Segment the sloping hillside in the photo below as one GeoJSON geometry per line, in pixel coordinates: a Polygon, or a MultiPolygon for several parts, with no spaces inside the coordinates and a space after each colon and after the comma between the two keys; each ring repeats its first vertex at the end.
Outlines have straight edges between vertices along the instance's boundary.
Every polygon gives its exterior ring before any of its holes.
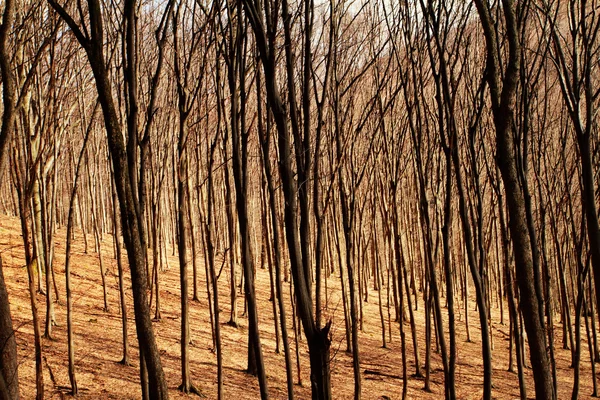
{"type": "MultiPolygon", "coordinates": [[[[101,280],[97,254],[91,251],[85,255],[81,233],[77,232],[73,248],[74,322],[78,382],[81,392],[80,398],[101,399],[138,399],[141,393],[138,381],[138,359],[134,323],[130,323],[131,367],[117,363],[122,357],[122,339],[116,261],[113,257],[112,237],[105,234],[103,252],[109,287],[109,312],[103,312],[101,280]]],[[[0,244],[18,347],[21,398],[30,399],[35,397],[33,329],[19,221],[15,218],[2,216],[0,220],[0,244]]],[[[381,348],[381,331],[377,292],[370,289],[368,301],[364,306],[364,330],[360,335],[364,399],[399,399],[402,391],[402,365],[398,324],[392,321],[392,340],[386,349],[381,348]]],[[[176,390],[180,383],[179,334],[179,280],[176,256],[170,259],[171,268],[161,274],[161,320],[154,323],[171,397],[175,399],[189,397],[176,390]]],[[[60,228],[55,240],[56,256],[54,265],[60,296],[56,310],[57,324],[54,331],[55,341],[43,340],[45,384],[47,398],[64,398],[68,392],[65,294],[64,271],[65,230],[60,228]]],[[[191,370],[194,382],[208,399],[216,398],[216,357],[213,352],[204,267],[200,264],[200,302],[191,302],[191,370]]],[[[257,379],[244,373],[246,362],[247,323],[240,315],[241,325],[238,329],[222,324],[225,398],[242,400],[259,398],[257,379]]],[[[476,314],[473,301],[470,310],[472,343],[466,342],[464,318],[457,308],[457,394],[460,399],[480,399],[482,394],[482,366],[476,314]]],[[[267,270],[258,269],[256,282],[262,340],[271,398],[287,398],[283,352],[276,354],[272,307],[269,300],[269,276],[267,270]]],[[[337,275],[332,275],[328,280],[329,317],[333,318],[332,339],[332,389],[335,399],[352,398],[353,386],[351,356],[345,352],[344,322],[337,275]]],[[[493,309],[492,328],[494,344],[494,397],[501,399],[519,398],[517,375],[506,371],[508,366],[508,326],[499,324],[498,309],[493,309]]],[[[435,399],[443,397],[443,376],[439,355],[432,353],[432,393],[423,392],[423,380],[410,377],[408,399],[435,399]]],[[[559,399],[570,397],[573,371],[569,368],[570,350],[563,350],[559,341],[556,350],[558,365],[559,399]]],[[[297,399],[309,399],[310,395],[307,347],[302,337],[300,344],[302,386],[295,385],[297,399]]],[[[225,268],[219,280],[220,287],[221,321],[227,321],[229,314],[228,277],[225,268]]],[[[587,396],[592,392],[587,347],[582,349],[582,395],[587,396]]],[[[422,363],[425,357],[425,343],[423,307],[417,311],[419,347],[422,363]]],[[[290,346],[295,355],[288,283],[284,283],[289,318],[290,346]]],[[[414,371],[410,329],[406,323],[410,374],[414,371]]],[[[37,294],[41,322],[45,321],[44,295],[37,294]]],[[[131,287],[127,279],[128,314],[133,318],[131,287]]],[[[529,393],[533,396],[533,381],[528,368],[527,379],[529,393]]],[[[243,308],[243,297],[238,297],[241,312],[243,308]]],[[[557,339],[561,328],[557,323],[557,339]]]]}

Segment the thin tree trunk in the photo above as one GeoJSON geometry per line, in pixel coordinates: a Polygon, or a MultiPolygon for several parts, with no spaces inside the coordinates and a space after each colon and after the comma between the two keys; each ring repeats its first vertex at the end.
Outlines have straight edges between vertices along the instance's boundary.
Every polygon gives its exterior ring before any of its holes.
{"type": "MultiPolygon", "coordinates": [[[[28,276],[30,303],[32,312],[34,336],[35,358],[35,370],[36,400],[44,400],[44,385],[42,357],[41,335],[36,296],[33,260],[30,247],[30,236],[28,218],[30,214],[30,209],[28,206],[22,190],[18,186],[17,190],[19,199],[19,205],[21,224],[22,235],[24,244],[25,254],[25,259],[28,276]]],[[[20,186],[20,181],[16,183],[20,186]]]]}
{"type": "MultiPolygon", "coordinates": [[[[261,76],[260,71],[257,71],[257,96],[258,122],[262,154],[262,161],[268,194],[268,208],[270,211],[271,227],[273,242],[273,257],[275,269],[275,292],[279,309],[280,322],[286,369],[287,393],[289,400],[294,400],[292,358],[288,339],[286,313],[283,292],[281,272],[282,259],[281,252],[280,236],[278,227],[276,203],[276,194],[273,182],[271,167],[271,162],[269,157],[271,134],[270,130],[271,126],[270,118],[267,117],[266,131],[263,127],[262,107],[260,87],[261,87],[261,76]]],[[[292,314],[295,322],[295,313],[292,314]]]]}
{"type": "Polygon", "coordinates": [[[120,226],[118,218],[117,205],[117,197],[114,182],[111,178],[112,205],[113,207],[113,239],[115,243],[117,263],[118,272],[119,290],[122,325],[123,345],[123,357],[120,363],[124,365],[130,365],[129,360],[128,327],[128,321],[126,301],[124,278],[124,273],[122,259],[120,239],[120,226]]]}
{"type": "Polygon", "coordinates": [[[212,238],[213,206],[214,195],[212,167],[214,162],[214,154],[217,142],[215,138],[210,148],[208,176],[208,190],[207,213],[207,222],[205,226],[206,246],[207,248],[210,273],[212,283],[214,310],[214,318],[215,344],[217,356],[217,382],[218,388],[217,395],[219,400],[223,399],[224,394],[223,389],[223,361],[220,328],[218,292],[218,285],[215,264],[214,247],[212,238]]]}
{"type": "Polygon", "coordinates": [[[88,189],[91,201],[91,206],[92,220],[94,232],[96,251],[98,255],[100,270],[103,292],[103,300],[104,304],[103,309],[104,312],[109,312],[107,293],[106,273],[105,272],[101,246],[102,244],[100,234],[99,224],[97,216],[98,212],[97,205],[95,200],[96,196],[92,188],[92,181],[95,180],[95,174],[90,174],[89,159],[86,151],[86,164],[88,179],[88,189]]]}

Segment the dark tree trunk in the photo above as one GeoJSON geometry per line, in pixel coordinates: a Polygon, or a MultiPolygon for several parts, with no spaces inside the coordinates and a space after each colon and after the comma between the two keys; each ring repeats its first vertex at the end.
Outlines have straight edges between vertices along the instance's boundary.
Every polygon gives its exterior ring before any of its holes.
{"type": "Polygon", "coordinates": [[[207,249],[209,266],[213,292],[214,315],[215,335],[215,344],[217,356],[217,380],[218,388],[217,395],[219,400],[223,398],[223,361],[220,331],[219,307],[218,294],[218,287],[216,270],[215,265],[214,247],[212,237],[213,210],[212,212],[214,196],[212,167],[214,163],[214,154],[217,142],[215,138],[210,148],[209,154],[208,185],[207,218],[207,223],[205,227],[206,245],[207,249]]]}
{"type": "Polygon", "coordinates": [[[177,217],[178,227],[177,238],[180,273],[181,327],[181,337],[180,341],[181,351],[181,366],[182,382],[178,389],[186,393],[195,393],[199,391],[192,385],[189,367],[189,347],[190,339],[189,316],[188,281],[188,264],[187,245],[189,232],[188,225],[188,198],[187,193],[188,189],[187,166],[187,152],[185,146],[187,135],[186,118],[181,114],[179,124],[178,156],[177,177],[177,185],[178,213],[177,217]]]}
{"type": "Polygon", "coordinates": [[[520,65],[520,42],[516,8],[514,0],[502,0],[502,10],[506,27],[506,38],[508,46],[508,58],[504,72],[498,57],[501,39],[494,27],[490,5],[481,0],[475,0],[486,40],[487,54],[487,78],[492,104],[493,119],[496,132],[496,157],[504,185],[510,218],[509,223],[516,265],[516,276],[519,287],[520,302],[529,341],[530,355],[534,378],[537,399],[556,399],[553,385],[549,359],[546,347],[546,330],[538,295],[541,277],[536,274],[534,257],[538,252],[532,248],[538,244],[531,241],[531,232],[527,223],[527,216],[525,198],[517,168],[517,161],[513,141],[513,122],[515,114],[515,104],[520,65]]]}
{"type": "Polygon", "coordinates": [[[280,238],[277,218],[276,197],[271,168],[271,162],[269,157],[271,134],[270,130],[271,124],[268,118],[266,130],[263,130],[261,98],[261,73],[257,70],[257,95],[258,101],[257,106],[259,123],[258,121],[262,153],[262,160],[268,195],[268,207],[270,212],[273,242],[273,255],[275,270],[275,292],[279,309],[281,332],[284,350],[286,369],[288,400],[294,400],[292,361],[288,338],[285,306],[283,294],[281,271],[282,267],[280,238]]]}
{"type": "MultiPolygon", "coordinates": [[[[308,247],[309,243],[300,243],[297,219],[297,198],[298,194],[292,166],[290,139],[286,110],[277,85],[276,72],[275,44],[273,35],[268,37],[263,25],[260,8],[253,0],[240,0],[253,27],[257,45],[264,70],[267,96],[277,129],[279,149],[279,164],[284,200],[285,230],[288,246],[291,269],[294,279],[296,297],[298,301],[297,310],[302,322],[309,347],[311,370],[311,386],[313,399],[331,399],[331,389],[329,363],[330,342],[329,335],[330,323],[321,329],[316,326],[315,319],[313,314],[311,297],[307,281],[311,277],[306,275],[302,258],[301,244],[308,247]]],[[[284,22],[287,16],[287,1],[282,4],[284,10],[284,22]]],[[[269,21],[269,30],[274,29],[273,21],[269,21]]],[[[289,31],[289,24],[284,28],[289,31]]]]}
{"type": "MultiPolygon", "coordinates": [[[[104,121],[113,168],[116,188],[120,205],[123,235],[131,272],[136,329],[139,345],[143,353],[148,375],[150,399],[155,400],[168,399],[168,390],[152,325],[147,292],[148,281],[146,267],[146,254],[140,234],[140,223],[137,206],[137,202],[131,177],[137,171],[130,171],[127,152],[122,133],[122,128],[113,97],[111,83],[104,55],[103,19],[101,3],[97,0],[88,0],[89,18],[89,25],[87,29],[91,34],[90,39],[85,35],[66,11],[53,0],[48,0],[52,6],[67,23],[81,45],[85,49],[95,79],[99,101],[103,111],[104,121]]],[[[130,4],[126,9],[128,13],[133,13],[136,7],[130,4]]]]}
{"type": "MultiPolygon", "coordinates": [[[[15,16],[16,6],[16,0],[6,0],[0,30],[0,69],[3,93],[2,101],[3,105],[2,122],[0,129],[0,178],[7,166],[7,149],[13,134],[15,118],[15,84],[12,67],[10,63],[11,58],[8,52],[8,37],[12,28],[15,16]]],[[[0,349],[0,398],[8,400],[19,399],[17,352],[8,296],[4,279],[2,261],[0,256],[0,341],[3,345],[0,349]]]]}
{"type": "Polygon", "coordinates": [[[0,387],[0,399],[5,400],[14,400],[19,398],[18,371],[16,342],[13,328],[9,302],[3,274],[3,265],[1,255],[0,257],[0,344],[3,344],[0,348],[0,380],[2,380],[0,387]]]}

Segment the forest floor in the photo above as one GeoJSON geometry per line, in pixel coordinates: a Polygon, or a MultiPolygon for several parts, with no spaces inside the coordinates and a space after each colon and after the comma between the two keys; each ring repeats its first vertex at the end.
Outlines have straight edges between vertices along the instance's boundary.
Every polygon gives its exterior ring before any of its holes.
{"type": "MultiPolygon", "coordinates": [[[[138,372],[138,359],[130,280],[126,281],[131,367],[117,363],[122,359],[122,335],[118,288],[117,264],[113,256],[112,236],[105,234],[102,252],[107,273],[109,312],[104,312],[98,256],[94,251],[93,235],[88,235],[89,251],[85,254],[83,236],[78,230],[72,249],[72,274],[76,371],[81,399],[137,399],[141,397],[138,372]]],[[[34,345],[32,319],[20,224],[17,218],[0,216],[0,247],[18,347],[20,392],[23,399],[33,399],[35,395],[34,345]]],[[[402,391],[402,360],[398,322],[392,321],[392,340],[383,348],[377,292],[370,283],[368,302],[364,303],[364,323],[360,338],[360,349],[363,399],[400,399],[402,391]]],[[[259,399],[258,379],[245,373],[247,358],[247,321],[242,315],[244,308],[243,296],[238,296],[240,328],[226,326],[230,313],[227,268],[223,268],[219,283],[221,331],[224,357],[224,399],[259,399]]],[[[180,382],[180,307],[178,262],[176,256],[170,256],[168,269],[161,273],[160,294],[162,320],[153,323],[172,399],[195,397],[177,391],[180,382]]],[[[54,340],[43,340],[44,374],[46,398],[66,398],[68,392],[65,287],[64,269],[65,229],[59,229],[55,239],[55,259],[54,266],[60,297],[55,307],[57,324],[53,329],[54,340]]],[[[191,345],[190,364],[192,380],[208,399],[217,398],[216,359],[213,347],[203,262],[198,259],[200,302],[190,302],[191,345]]],[[[472,299],[469,308],[471,343],[466,340],[464,308],[458,301],[456,305],[457,348],[456,387],[458,399],[480,399],[482,395],[483,372],[478,317],[475,304],[472,299]]],[[[287,398],[284,356],[275,352],[275,336],[268,270],[258,267],[256,285],[260,321],[260,331],[271,399],[287,398]]],[[[328,281],[329,318],[333,320],[331,361],[332,391],[334,399],[351,399],[354,387],[351,355],[346,353],[343,314],[340,298],[339,278],[333,274],[328,281]]],[[[508,314],[505,307],[505,324],[500,324],[500,309],[492,308],[493,355],[493,397],[499,399],[518,399],[519,395],[517,373],[507,371],[509,359],[508,314]]],[[[573,382],[573,370],[570,366],[571,353],[562,347],[562,327],[557,321],[555,325],[558,399],[570,398],[573,382]]],[[[432,349],[431,393],[423,391],[423,379],[412,378],[408,379],[408,399],[439,399],[444,395],[441,357],[432,349]]],[[[296,370],[294,390],[297,399],[310,399],[309,361],[306,343],[303,336],[299,345],[302,385],[298,385],[296,370]]],[[[582,340],[581,384],[580,395],[584,399],[592,393],[591,370],[586,342],[582,340]]],[[[415,313],[421,364],[425,359],[425,322],[422,299],[415,313]]],[[[410,325],[405,323],[409,375],[415,371],[410,325]]],[[[288,283],[284,283],[291,351],[295,354],[288,283]]],[[[42,333],[45,321],[45,297],[38,293],[37,300],[42,333]]],[[[532,371],[526,368],[526,379],[529,398],[534,398],[532,371]]],[[[381,296],[387,305],[385,289],[381,296]]],[[[444,309],[445,326],[447,330],[447,314],[444,309]]],[[[585,326],[581,335],[585,339],[585,326]]]]}

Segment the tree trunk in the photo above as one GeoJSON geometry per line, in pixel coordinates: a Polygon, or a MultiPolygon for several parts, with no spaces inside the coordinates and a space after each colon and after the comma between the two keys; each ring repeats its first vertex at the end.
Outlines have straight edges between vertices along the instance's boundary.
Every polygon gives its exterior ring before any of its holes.
{"type": "Polygon", "coordinates": [[[0,255],[0,341],[3,345],[0,348],[0,380],[2,380],[2,387],[0,387],[0,398],[3,400],[19,400],[18,370],[16,343],[10,310],[10,306],[3,273],[3,263],[0,255]]]}
{"type": "Polygon", "coordinates": [[[212,237],[213,211],[212,212],[214,197],[213,180],[212,167],[214,163],[214,154],[217,142],[215,138],[210,148],[208,175],[208,181],[207,222],[205,228],[206,242],[211,280],[212,282],[214,311],[215,343],[217,358],[217,382],[218,388],[217,395],[219,400],[223,399],[223,361],[220,328],[218,292],[218,285],[215,265],[214,248],[212,237]]]}
{"type": "Polygon", "coordinates": [[[178,389],[185,393],[192,393],[199,394],[198,389],[192,384],[189,367],[189,348],[190,338],[189,315],[188,282],[188,262],[187,248],[189,231],[188,222],[188,185],[187,152],[186,145],[188,133],[186,118],[188,114],[185,109],[187,100],[180,93],[179,104],[180,109],[177,151],[177,158],[178,162],[176,171],[177,181],[177,242],[180,272],[181,327],[181,337],[180,341],[181,357],[181,368],[182,382],[178,389]]]}
{"type": "MultiPolygon", "coordinates": [[[[3,176],[8,164],[8,149],[13,134],[16,115],[15,109],[16,97],[16,85],[9,50],[8,38],[14,22],[16,10],[16,0],[5,0],[0,30],[0,72],[2,80],[2,122],[0,128],[0,178],[3,176]]],[[[2,260],[0,255],[0,343],[5,343],[0,349],[0,396],[7,400],[19,400],[18,366],[16,343],[13,328],[8,295],[4,278],[2,260]]]]}
{"type": "MultiPolygon", "coordinates": [[[[230,64],[228,78],[231,97],[231,119],[232,157],[233,173],[235,188],[235,197],[242,254],[242,264],[244,275],[245,292],[248,310],[249,336],[249,344],[253,349],[262,400],[268,398],[268,390],[258,326],[258,314],[255,293],[253,259],[251,248],[251,244],[247,194],[247,133],[241,128],[238,124],[246,118],[244,110],[245,105],[242,100],[238,106],[239,94],[237,84],[239,83],[239,92],[245,92],[245,87],[243,76],[245,72],[245,64],[240,62],[244,55],[240,55],[239,65],[235,68],[230,64]],[[237,68],[240,68],[240,80],[237,79],[237,68]]],[[[244,29],[240,20],[237,27],[240,32],[244,29]]],[[[241,20],[241,6],[238,15],[241,20]]],[[[241,52],[241,40],[240,47],[236,50],[241,52]]]]}
{"type": "Polygon", "coordinates": [[[486,40],[487,54],[487,78],[492,104],[493,119],[496,132],[496,160],[502,176],[510,217],[509,224],[516,264],[516,274],[519,287],[520,302],[529,341],[530,355],[534,378],[537,398],[550,399],[556,398],[553,385],[546,345],[546,330],[537,290],[541,277],[536,276],[534,255],[538,253],[532,247],[538,244],[531,241],[531,233],[527,224],[527,217],[525,199],[517,168],[517,163],[513,141],[513,124],[517,88],[520,66],[521,48],[515,2],[511,0],[503,0],[502,7],[505,22],[508,47],[508,59],[504,72],[498,58],[500,42],[491,14],[490,5],[481,0],[475,0],[486,40]]]}
{"type": "MultiPolygon", "coordinates": [[[[140,348],[143,352],[148,373],[150,399],[155,400],[168,399],[168,390],[151,321],[147,292],[148,281],[146,267],[145,251],[140,234],[140,221],[138,212],[136,195],[132,186],[132,176],[136,171],[131,171],[128,162],[128,154],[122,134],[122,128],[113,97],[112,86],[104,54],[103,19],[102,10],[99,0],[88,0],[90,38],[83,34],[67,11],[53,0],[47,0],[68,25],[86,52],[95,80],[99,101],[103,111],[104,121],[113,168],[117,193],[120,204],[123,234],[131,271],[136,328],[140,348]]],[[[131,19],[136,9],[134,0],[127,0],[125,7],[125,19],[131,19]]]]}
{"type": "Polygon", "coordinates": [[[257,71],[257,93],[258,101],[257,105],[259,122],[258,123],[262,153],[262,161],[268,194],[268,206],[270,213],[273,242],[273,255],[275,270],[275,292],[279,309],[281,333],[283,344],[286,369],[287,392],[289,400],[294,400],[293,381],[293,374],[291,353],[288,339],[286,315],[281,276],[281,255],[280,238],[277,219],[276,198],[271,169],[271,162],[269,156],[271,135],[270,130],[271,125],[269,117],[267,120],[267,125],[266,130],[263,129],[262,116],[262,108],[260,86],[261,88],[261,76],[260,71],[257,71]]]}
{"type": "Polygon", "coordinates": [[[124,279],[124,273],[123,269],[120,239],[120,226],[118,218],[117,205],[117,198],[113,180],[111,178],[111,184],[113,216],[113,237],[116,253],[118,273],[119,291],[120,307],[122,323],[123,347],[123,357],[120,363],[124,365],[129,365],[128,323],[127,309],[126,302],[124,279]]]}
{"type": "Polygon", "coordinates": [[[34,277],[34,272],[33,259],[30,247],[30,235],[28,218],[30,214],[30,209],[26,202],[25,195],[20,188],[17,189],[19,197],[19,203],[21,222],[21,228],[25,251],[25,259],[28,276],[30,304],[32,312],[34,336],[35,358],[35,364],[36,400],[44,400],[44,380],[43,375],[41,335],[36,296],[34,277]]]}

